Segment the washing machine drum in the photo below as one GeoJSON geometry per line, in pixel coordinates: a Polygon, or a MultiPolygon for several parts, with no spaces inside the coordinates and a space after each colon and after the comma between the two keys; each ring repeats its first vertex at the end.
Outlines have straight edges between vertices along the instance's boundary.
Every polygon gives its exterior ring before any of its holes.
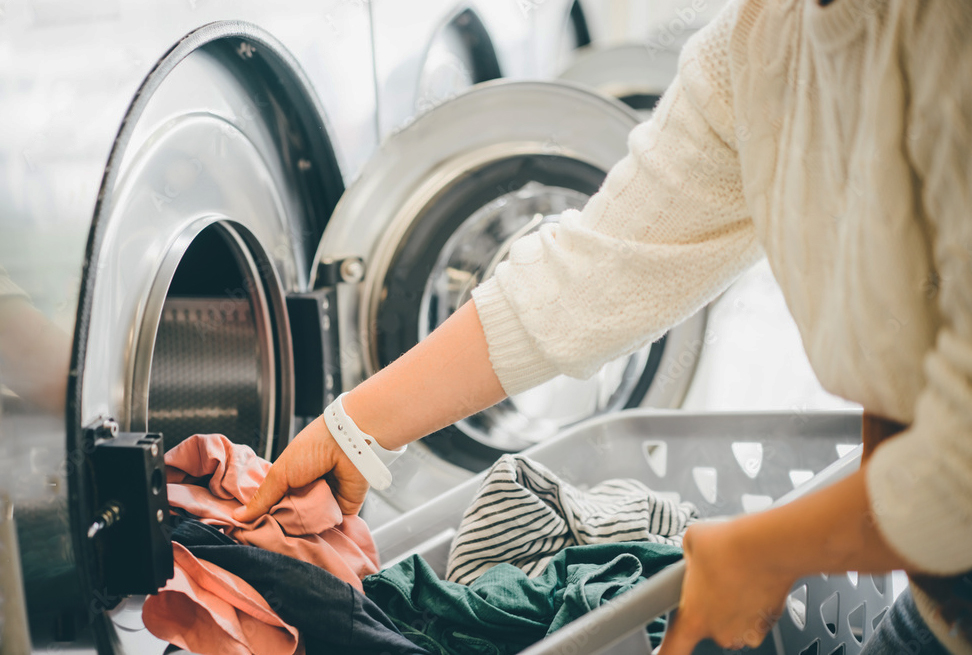
{"type": "MultiPolygon", "coordinates": [[[[431,111],[389,139],[358,181],[348,189],[327,226],[318,254],[319,262],[353,256],[365,262],[365,279],[343,293],[339,320],[343,383],[346,388],[397,359],[470,299],[472,289],[491,275],[516,239],[556,219],[567,209],[581,209],[602,183],[607,170],[626,154],[626,139],[639,117],[618,102],[573,87],[541,83],[492,83],[481,86],[431,111]]],[[[425,444],[445,459],[472,470],[482,470],[503,453],[520,451],[583,419],[645,402],[658,406],[678,406],[684,394],[684,383],[656,384],[670,335],[656,343],[609,364],[588,381],[561,376],[425,438],[425,444]]],[[[681,339],[698,338],[698,321],[680,328],[681,339]]]]}

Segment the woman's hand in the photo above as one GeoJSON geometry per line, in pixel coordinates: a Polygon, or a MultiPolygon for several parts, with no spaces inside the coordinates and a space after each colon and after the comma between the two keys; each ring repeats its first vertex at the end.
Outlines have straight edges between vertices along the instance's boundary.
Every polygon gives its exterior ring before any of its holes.
{"type": "Polygon", "coordinates": [[[322,418],[318,417],[297,435],[271,467],[266,478],[246,506],[237,510],[233,517],[241,521],[251,521],[264,514],[292,488],[299,488],[325,476],[344,515],[357,514],[365,499],[369,486],[366,480],[331,436],[322,418]]]}
{"type": "Polygon", "coordinates": [[[761,643],[783,610],[786,597],[795,580],[762,557],[758,549],[748,548],[740,532],[739,521],[722,523],[697,524],[688,529],[683,540],[686,570],[678,612],[665,637],[658,655],[689,655],[699,641],[709,637],[723,648],[740,649],[745,646],[754,647],[761,643]]]}
{"type": "Polygon", "coordinates": [[[722,647],[736,648],[759,645],[784,608],[786,596],[795,581],[806,575],[824,572],[833,574],[841,572],[882,573],[911,566],[890,547],[878,530],[875,512],[871,509],[866,489],[864,468],[836,483],[779,507],[723,523],[698,524],[689,528],[683,542],[687,567],[677,616],[663,642],[659,655],[689,655],[698,641],[710,637],[722,647]]]}

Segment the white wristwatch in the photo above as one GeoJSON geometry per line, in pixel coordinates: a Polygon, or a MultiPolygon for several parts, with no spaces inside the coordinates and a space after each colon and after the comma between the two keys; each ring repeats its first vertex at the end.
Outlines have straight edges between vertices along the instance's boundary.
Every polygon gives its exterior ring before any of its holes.
{"type": "Polygon", "coordinates": [[[323,416],[326,426],[335,440],[372,487],[378,490],[384,490],[390,486],[393,478],[387,466],[407,450],[405,445],[393,452],[380,446],[375,438],[363,432],[346,413],[343,404],[343,397],[348,394],[343,393],[324,409],[323,416]]]}

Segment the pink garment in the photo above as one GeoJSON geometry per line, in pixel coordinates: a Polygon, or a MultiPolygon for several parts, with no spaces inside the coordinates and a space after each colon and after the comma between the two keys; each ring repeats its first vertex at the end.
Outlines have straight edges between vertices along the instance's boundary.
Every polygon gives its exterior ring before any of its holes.
{"type": "Polygon", "coordinates": [[[254,588],[237,576],[209,562],[197,559],[181,544],[173,543],[174,576],[162,590],[146,599],[142,612],[143,624],[155,636],[188,651],[208,655],[292,655],[303,650],[297,630],[283,622],[254,588]]]}
{"type": "Polygon", "coordinates": [[[232,443],[223,434],[193,435],[165,454],[168,499],[171,506],[185,510],[203,522],[218,527],[236,541],[293,557],[319,566],[362,591],[361,578],[379,571],[377,550],[366,523],[356,515],[343,516],[328,484],[322,480],[292,491],[265,515],[250,523],[243,523],[232,518],[232,512],[252,497],[270,469],[270,463],[257,456],[249,447],[232,443]]]}

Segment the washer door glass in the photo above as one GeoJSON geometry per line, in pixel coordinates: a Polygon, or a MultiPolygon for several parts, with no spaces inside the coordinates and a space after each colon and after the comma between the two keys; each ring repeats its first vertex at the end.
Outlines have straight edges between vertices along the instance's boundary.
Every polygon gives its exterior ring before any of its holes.
{"type": "MultiPolygon", "coordinates": [[[[377,310],[379,366],[385,366],[428,334],[471,298],[472,288],[492,275],[497,265],[506,258],[513,241],[549,222],[554,222],[564,210],[582,208],[605,174],[597,168],[569,158],[546,155],[512,157],[489,165],[458,182],[417,218],[423,227],[412,231],[397,252],[386,274],[384,298],[377,310]],[[483,194],[498,196],[483,203],[483,194]]],[[[592,416],[640,402],[647,388],[638,386],[648,360],[648,348],[609,364],[588,381],[563,376],[506,400],[457,424],[457,430],[489,449],[482,457],[494,457],[500,452],[516,452],[549,437],[565,427],[592,416]]]]}

